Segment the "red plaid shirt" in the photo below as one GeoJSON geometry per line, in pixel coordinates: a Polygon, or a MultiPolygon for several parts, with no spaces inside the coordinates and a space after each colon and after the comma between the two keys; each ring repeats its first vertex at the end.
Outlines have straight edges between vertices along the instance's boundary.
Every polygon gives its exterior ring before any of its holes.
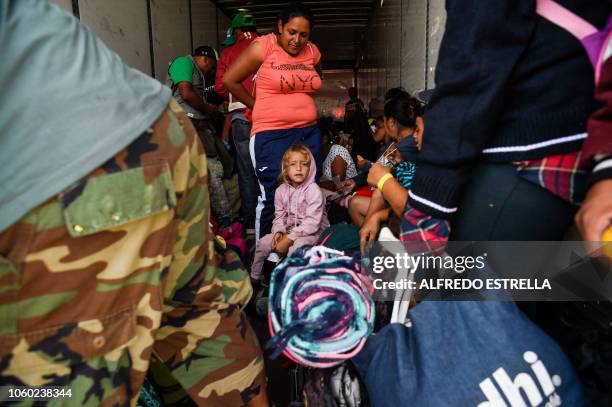
{"type": "Polygon", "coordinates": [[[548,190],[555,195],[566,201],[576,205],[580,204],[584,198],[587,188],[587,172],[579,168],[581,157],[580,151],[566,154],[551,156],[537,160],[517,162],[513,164],[518,165],[519,176],[540,186],[548,190]]]}

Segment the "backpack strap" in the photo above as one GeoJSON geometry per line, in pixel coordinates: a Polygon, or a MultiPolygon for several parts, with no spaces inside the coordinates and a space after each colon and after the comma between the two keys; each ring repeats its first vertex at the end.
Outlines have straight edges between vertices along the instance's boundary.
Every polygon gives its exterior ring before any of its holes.
{"type": "Polygon", "coordinates": [[[552,0],[537,0],[536,5],[536,13],[546,19],[562,28],[570,33],[575,37],[581,40],[589,36],[598,32],[597,28],[592,25],[588,22],[552,0]]]}

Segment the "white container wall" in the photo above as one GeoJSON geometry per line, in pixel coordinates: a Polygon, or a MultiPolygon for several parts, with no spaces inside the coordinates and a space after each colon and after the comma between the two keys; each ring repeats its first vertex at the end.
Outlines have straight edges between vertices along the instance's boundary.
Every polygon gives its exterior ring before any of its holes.
{"type": "Polygon", "coordinates": [[[63,9],[74,14],[96,34],[129,65],[164,82],[167,72],[168,62],[177,57],[188,54],[195,46],[210,45],[219,49],[230,21],[210,0],[71,0],[48,0],[63,9]]]}
{"type": "MultiPolygon", "coordinates": [[[[363,33],[353,28],[319,27],[316,40],[323,53],[324,70],[326,61],[351,60],[355,57],[358,69],[356,79],[360,98],[368,105],[372,98],[382,97],[388,88],[402,86],[411,93],[434,87],[434,76],[440,42],[444,33],[445,17],[444,0],[379,0],[372,15],[368,28],[363,33]],[[330,38],[346,45],[326,52],[330,38]],[[360,43],[358,55],[353,56],[354,49],[351,45],[355,40],[360,43]]],[[[211,0],[49,0],[77,16],[128,64],[160,80],[165,80],[169,61],[178,56],[185,55],[198,45],[211,45],[219,50],[230,22],[229,18],[219,10],[211,0]]],[[[324,96],[318,97],[320,114],[330,114],[332,109],[343,104],[338,102],[346,97],[340,93],[346,92],[336,86],[335,76],[342,76],[342,81],[353,84],[352,70],[330,72],[330,88],[322,90],[324,96]]]]}
{"type": "Polygon", "coordinates": [[[359,67],[357,79],[360,97],[367,105],[372,98],[383,97],[386,90],[392,87],[403,86],[410,94],[434,87],[434,75],[440,43],[444,32],[445,16],[444,0],[384,0],[376,8],[368,30],[361,45],[359,67]]]}
{"type": "Polygon", "coordinates": [[[81,21],[94,32],[129,65],[147,74],[152,75],[153,68],[151,62],[151,50],[149,34],[149,23],[146,0],[108,0],[104,1],[92,0],[79,0],[79,12],[81,21]]]}
{"type": "Polygon", "coordinates": [[[434,0],[429,2],[428,7],[429,11],[428,20],[428,30],[427,65],[427,89],[431,89],[435,87],[435,68],[437,63],[440,44],[444,33],[446,18],[445,5],[444,0],[434,0]]]}
{"type": "Polygon", "coordinates": [[[219,46],[218,42],[217,11],[216,7],[208,0],[191,0],[192,31],[193,33],[193,46],[196,47],[203,45],[219,46]]]}
{"type": "Polygon", "coordinates": [[[177,56],[184,55],[191,53],[191,41],[189,7],[189,0],[153,0],[150,2],[151,10],[151,21],[155,75],[159,79],[164,81],[169,64],[177,56]]]}
{"type": "Polygon", "coordinates": [[[354,85],[354,74],[352,70],[325,70],[321,90],[315,94],[314,98],[317,106],[317,111],[319,116],[330,116],[339,121],[344,119],[345,104],[348,100],[348,88],[354,85]]]}
{"type": "Polygon", "coordinates": [[[231,21],[227,16],[217,10],[216,17],[217,15],[217,28],[216,32],[217,38],[217,48],[219,51],[222,47],[222,43],[226,38],[226,33],[231,21]]]}

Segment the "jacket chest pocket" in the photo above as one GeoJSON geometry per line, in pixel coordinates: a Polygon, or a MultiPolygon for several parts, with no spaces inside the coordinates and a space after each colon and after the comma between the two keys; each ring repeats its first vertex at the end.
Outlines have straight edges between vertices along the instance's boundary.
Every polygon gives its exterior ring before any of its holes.
{"type": "Polygon", "coordinates": [[[148,217],[176,206],[176,197],[169,167],[166,162],[154,164],[97,177],[82,181],[60,195],[60,199],[66,224],[72,237],[76,237],[89,235],[110,228],[148,217]]]}
{"type": "MultiPolygon", "coordinates": [[[[82,180],[58,196],[58,200],[48,205],[58,208],[44,220],[53,225],[46,229],[37,224],[38,249],[28,248],[24,262],[16,267],[6,262],[0,262],[0,272],[15,274],[15,301],[3,304],[2,327],[0,338],[0,383],[22,383],[29,386],[64,385],[71,383],[89,383],[81,390],[88,391],[88,385],[95,389],[100,402],[114,391],[110,388],[118,383],[129,383],[132,365],[146,363],[149,331],[159,323],[159,311],[149,306],[161,302],[160,276],[169,259],[168,251],[174,241],[175,231],[172,226],[176,199],[172,176],[168,163],[163,161],[82,180]],[[31,293],[31,281],[38,286],[61,284],[63,292],[31,293]],[[106,378],[112,386],[101,385],[106,378]],[[45,272],[38,271],[43,263],[46,268],[45,272]]],[[[82,404],[73,398],[74,405],[82,404]]]]}

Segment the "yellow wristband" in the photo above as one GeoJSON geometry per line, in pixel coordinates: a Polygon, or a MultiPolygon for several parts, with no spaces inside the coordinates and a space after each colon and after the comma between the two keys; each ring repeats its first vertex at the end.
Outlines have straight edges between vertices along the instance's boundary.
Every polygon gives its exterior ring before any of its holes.
{"type": "Polygon", "coordinates": [[[611,226],[606,229],[605,229],[603,234],[602,237],[602,241],[605,242],[612,242],[612,226],[611,226]]]}
{"type": "Polygon", "coordinates": [[[377,184],[377,188],[382,194],[384,185],[389,179],[393,178],[393,175],[389,173],[387,173],[380,178],[377,184]]]}
{"type": "Polygon", "coordinates": [[[612,258],[612,226],[609,226],[604,232],[602,236],[603,247],[603,251],[611,260],[612,258]]]}

